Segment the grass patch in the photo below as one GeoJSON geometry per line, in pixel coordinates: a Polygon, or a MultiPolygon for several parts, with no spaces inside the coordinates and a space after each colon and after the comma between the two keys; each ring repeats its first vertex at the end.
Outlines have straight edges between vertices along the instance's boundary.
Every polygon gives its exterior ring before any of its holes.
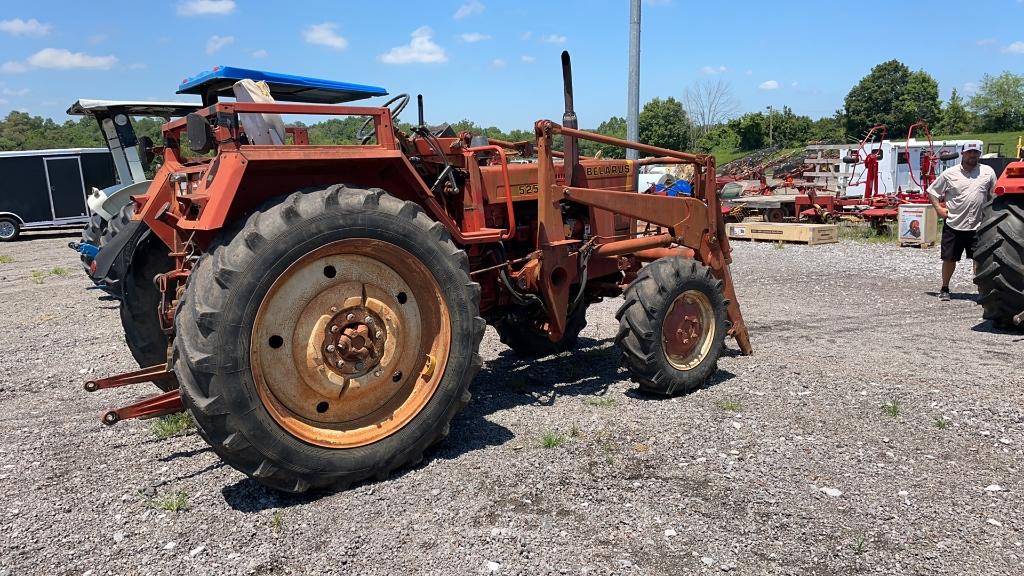
{"type": "Polygon", "coordinates": [[[543,434],[541,443],[544,448],[555,448],[563,445],[566,441],[566,437],[559,433],[554,431],[548,431],[543,434]]]}
{"type": "Polygon", "coordinates": [[[935,427],[941,430],[944,430],[948,428],[950,424],[950,421],[941,416],[939,416],[934,418],[933,423],[935,427]]]}
{"type": "Polygon", "coordinates": [[[574,422],[571,427],[570,432],[570,437],[575,438],[579,437],[581,432],[580,431],[576,423],[574,422]]]}
{"type": "Polygon", "coordinates": [[[270,525],[273,530],[278,531],[283,527],[284,520],[281,511],[275,511],[272,516],[270,521],[270,525]]]}
{"type": "Polygon", "coordinates": [[[49,274],[47,271],[34,270],[30,272],[30,279],[33,283],[38,284],[43,284],[45,279],[49,274]]]}
{"type": "Polygon", "coordinates": [[[179,490],[172,493],[168,493],[156,496],[152,501],[152,505],[157,508],[168,511],[175,512],[183,511],[188,509],[188,494],[183,490],[179,490]]]}
{"type": "Polygon", "coordinates": [[[894,243],[898,241],[895,224],[889,226],[881,233],[877,230],[866,224],[844,224],[839,226],[839,238],[849,240],[874,244],[879,244],[894,243]]]}
{"type": "Polygon", "coordinates": [[[166,439],[183,433],[194,428],[195,424],[188,412],[180,412],[160,417],[151,427],[152,433],[159,439],[166,439]]]}
{"type": "Polygon", "coordinates": [[[50,270],[49,274],[56,276],[64,276],[69,273],[68,269],[64,267],[55,267],[50,270]]]}
{"type": "Polygon", "coordinates": [[[893,398],[881,406],[883,413],[884,413],[894,418],[900,415],[904,411],[904,406],[902,402],[896,398],[893,398]]]}
{"type": "Polygon", "coordinates": [[[851,550],[855,556],[862,556],[867,550],[866,539],[864,535],[857,535],[854,539],[849,546],[851,550]]]}
{"type": "Polygon", "coordinates": [[[617,403],[616,399],[612,397],[604,396],[602,397],[593,397],[585,399],[585,403],[591,406],[600,407],[611,407],[616,405],[617,403]]]}
{"type": "Polygon", "coordinates": [[[742,411],[743,407],[739,401],[732,399],[725,399],[719,400],[716,404],[720,409],[731,412],[738,412],[742,411]]]}
{"type": "Polygon", "coordinates": [[[8,255],[0,255],[0,264],[5,264],[12,263],[15,261],[13,257],[8,255]]]}

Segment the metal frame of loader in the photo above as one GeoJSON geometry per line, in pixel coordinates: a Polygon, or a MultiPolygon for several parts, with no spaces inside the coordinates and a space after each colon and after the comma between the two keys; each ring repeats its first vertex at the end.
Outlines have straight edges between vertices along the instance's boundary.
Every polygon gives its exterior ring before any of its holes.
{"type": "MultiPolygon", "coordinates": [[[[206,252],[218,231],[243,218],[263,202],[299,185],[330,185],[355,179],[355,184],[387,190],[401,201],[416,203],[469,254],[470,276],[482,285],[501,286],[499,275],[509,292],[481,297],[480,313],[485,316],[524,292],[540,302],[545,318],[542,330],[552,342],[564,337],[571,308],[584,296],[618,296],[640,274],[642,262],[671,257],[692,258],[706,266],[705,277],[719,289],[720,334],[734,337],[744,355],[753,352],[730,273],[730,250],[717,192],[713,156],[684,153],[578,130],[572,100],[571,71],[567,52],[562,55],[566,107],[562,124],[543,119],[535,123],[537,164],[508,165],[506,147],[527,154],[535,143],[484,142],[467,134],[437,137],[425,129],[421,97],[416,138],[396,137],[390,108],[283,103],[213,103],[201,111],[164,125],[163,164],[145,196],[133,198],[139,206],[138,216],[168,247],[176,266],[155,279],[164,298],[160,306],[160,321],[169,333],[174,327],[175,313],[201,251],[206,252]],[[238,118],[243,114],[364,115],[373,126],[377,142],[347,146],[312,146],[300,141],[285,145],[249,145],[238,118]],[[695,166],[694,197],[672,197],[636,193],[632,162],[579,159],[579,139],[634,149],[658,156],[640,163],[683,163],[695,166]],[[521,238],[535,247],[523,257],[489,266],[482,252],[487,245],[521,238]],[[576,236],[563,208],[570,205],[588,210],[597,234],[576,236]],[[465,175],[461,205],[444,199],[446,183],[457,166],[465,175]],[[515,205],[537,208],[535,227],[524,229],[516,223],[515,205]],[[185,158],[180,147],[186,131],[191,150],[202,153],[216,148],[216,157],[185,158]],[[439,171],[432,185],[413,164],[428,161],[439,171]],[[562,135],[565,153],[552,150],[553,138],[562,135]],[[638,232],[637,219],[658,228],[638,232]],[[625,230],[618,226],[620,219],[630,222],[625,230]],[[519,187],[518,198],[513,198],[513,183],[519,187]],[[573,285],[580,288],[570,301],[573,285]],[[587,279],[603,280],[588,286],[587,279]]],[[[110,425],[122,419],[152,417],[184,408],[177,388],[105,414],[102,421],[110,425]]],[[[152,380],[166,390],[177,380],[167,365],[155,365],[130,373],[87,382],[88,392],[152,380]]],[[[669,331],[685,344],[701,321],[677,311],[669,331]]],[[[430,378],[435,361],[428,355],[422,376],[430,378]]],[[[301,490],[310,485],[301,479],[290,489],[301,490]]]]}

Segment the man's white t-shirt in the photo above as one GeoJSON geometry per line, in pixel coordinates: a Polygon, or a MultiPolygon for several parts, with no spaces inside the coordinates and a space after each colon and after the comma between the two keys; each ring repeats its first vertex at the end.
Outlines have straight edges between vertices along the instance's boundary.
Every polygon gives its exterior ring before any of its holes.
{"type": "Polygon", "coordinates": [[[974,231],[980,226],[982,208],[991,197],[997,180],[994,170],[987,165],[979,164],[972,170],[964,170],[962,163],[957,166],[945,169],[936,179],[928,189],[928,194],[937,201],[946,203],[948,214],[945,225],[957,231],[974,231]]]}

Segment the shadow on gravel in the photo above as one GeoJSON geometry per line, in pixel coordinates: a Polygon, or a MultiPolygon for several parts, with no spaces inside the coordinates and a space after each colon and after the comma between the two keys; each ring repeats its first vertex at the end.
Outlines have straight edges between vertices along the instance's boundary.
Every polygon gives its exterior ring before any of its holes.
{"type": "Polygon", "coordinates": [[[82,227],[75,228],[57,229],[52,230],[38,231],[23,230],[16,242],[27,242],[36,239],[71,238],[81,238],[82,234],[82,227]]]}
{"type": "Polygon", "coordinates": [[[311,492],[307,494],[291,494],[279,492],[266,487],[251,478],[246,477],[230,485],[223,487],[221,491],[226,502],[232,509],[246,513],[259,512],[267,509],[280,508],[286,508],[297,505],[310,503],[330,494],[332,492],[311,492]]]}
{"type": "Polygon", "coordinates": [[[179,458],[186,458],[213,451],[211,447],[207,446],[191,450],[180,451],[169,454],[159,459],[161,462],[169,462],[179,458]]]}
{"type": "Polygon", "coordinates": [[[1024,341],[1024,331],[1020,330],[1010,330],[998,327],[988,320],[983,320],[971,328],[971,331],[1005,335],[1018,336],[1013,342],[1020,342],[1024,341]]]}
{"type": "MultiPolygon", "coordinates": [[[[951,300],[962,300],[978,302],[979,296],[976,292],[969,293],[951,292],[950,295],[951,300]]],[[[940,294],[936,291],[926,291],[925,294],[937,298],[940,294]]]]}

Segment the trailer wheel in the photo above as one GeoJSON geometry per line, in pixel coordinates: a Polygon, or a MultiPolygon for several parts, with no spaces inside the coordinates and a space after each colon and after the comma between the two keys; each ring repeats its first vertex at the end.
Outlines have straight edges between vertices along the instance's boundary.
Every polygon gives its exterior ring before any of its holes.
{"type": "Polygon", "coordinates": [[[13,241],[17,239],[20,234],[20,223],[15,219],[7,217],[0,217],[0,242],[13,241]]]}
{"type": "Polygon", "coordinates": [[[774,223],[780,223],[784,222],[785,216],[785,212],[783,208],[769,208],[764,211],[764,221],[774,223]]]}
{"type": "Polygon", "coordinates": [[[723,294],[722,282],[712,276],[710,269],[697,261],[676,257],[657,259],[643,268],[624,294],[625,301],[616,314],[620,324],[616,342],[622,350],[623,363],[643,392],[665,395],[690,392],[702,386],[717,369],[717,361],[723,349],[727,328],[727,302],[723,294]]]}
{"type": "Polygon", "coordinates": [[[569,315],[563,337],[556,342],[551,341],[543,327],[546,319],[539,319],[534,315],[509,314],[498,320],[494,325],[501,342],[510,348],[516,355],[526,358],[540,358],[575,349],[579,334],[587,324],[586,313],[589,304],[584,301],[569,315]]]}
{"type": "MultiPolygon", "coordinates": [[[[161,327],[158,310],[163,296],[154,282],[154,278],[158,275],[174,269],[175,263],[168,253],[167,247],[158,239],[145,239],[135,249],[132,255],[132,262],[122,283],[123,294],[119,311],[126,342],[137,363],[142,367],[147,367],[168,362],[169,338],[161,327]]],[[[171,389],[162,387],[165,391],[171,389]]]]}
{"type": "Polygon", "coordinates": [[[479,314],[479,285],[470,280],[468,257],[452,243],[444,226],[426,216],[418,206],[378,191],[336,186],[304,191],[271,200],[233,228],[222,232],[194,269],[178,308],[172,356],[184,403],[216,452],[230,465],[272,488],[297,493],[312,488],[342,488],[366,478],[384,478],[394,469],[421,461],[425,449],[447,436],[451,420],[471,398],[467,388],[481,365],[478,349],[486,324],[479,314]]]}
{"type": "Polygon", "coordinates": [[[974,256],[977,272],[974,281],[979,291],[979,302],[983,308],[983,318],[990,320],[997,326],[1009,328],[1015,327],[1013,317],[1024,312],[1024,195],[1005,195],[996,197],[983,208],[982,223],[977,232],[977,246],[974,256]]]}

